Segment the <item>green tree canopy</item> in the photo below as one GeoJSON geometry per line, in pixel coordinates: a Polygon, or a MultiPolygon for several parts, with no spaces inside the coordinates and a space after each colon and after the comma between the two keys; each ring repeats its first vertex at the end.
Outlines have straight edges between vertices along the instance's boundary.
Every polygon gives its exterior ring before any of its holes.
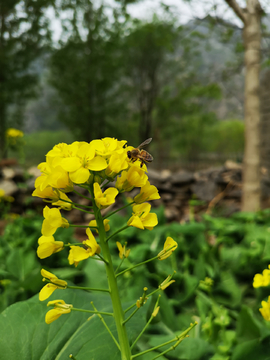
{"type": "Polygon", "coordinates": [[[24,105],[26,100],[34,94],[34,88],[38,79],[34,68],[29,67],[41,52],[50,39],[50,33],[48,29],[48,21],[45,15],[46,8],[54,5],[54,0],[1,0],[0,5],[0,156],[4,156],[5,142],[5,132],[12,120],[18,127],[22,121],[22,115],[21,110],[24,105]],[[13,115],[13,119],[11,120],[11,114],[13,115]]]}

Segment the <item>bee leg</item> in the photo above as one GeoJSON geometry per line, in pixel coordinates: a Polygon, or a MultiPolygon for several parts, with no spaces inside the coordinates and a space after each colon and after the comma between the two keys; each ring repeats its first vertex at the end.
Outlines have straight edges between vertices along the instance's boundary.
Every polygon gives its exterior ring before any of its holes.
{"type": "Polygon", "coordinates": [[[145,162],[141,160],[141,163],[140,168],[142,168],[145,163],[145,162]]]}

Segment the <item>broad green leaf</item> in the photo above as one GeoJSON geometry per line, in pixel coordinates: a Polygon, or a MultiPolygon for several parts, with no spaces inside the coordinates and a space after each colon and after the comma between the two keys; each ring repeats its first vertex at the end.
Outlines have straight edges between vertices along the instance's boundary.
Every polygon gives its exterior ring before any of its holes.
{"type": "MultiPolygon", "coordinates": [[[[0,360],[9,360],[13,359],[28,360],[64,360],[68,359],[69,354],[73,354],[76,360],[117,360],[120,358],[119,351],[112,339],[97,315],[93,315],[81,312],[74,311],[69,314],[65,314],[48,326],[45,322],[45,314],[51,308],[47,308],[46,303],[40,303],[37,295],[26,301],[14,304],[7,308],[0,316],[0,360]]],[[[49,300],[62,298],[66,303],[73,304],[73,307],[94,310],[89,302],[93,301],[96,308],[100,311],[104,311],[111,312],[111,303],[109,295],[105,294],[93,294],[81,291],[73,291],[68,290],[56,290],[49,300]]],[[[136,337],[145,324],[145,315],[147,308],[145,305],[128,323],[127,327],[130,340],[136,337]]],[[[117,338],[116,330],[113,319],[114,318],[104,315],[104,319],[114,335],[117,338]]]]}
{"type": "Polygon", "coordinates": [[[268,341],[262,343],[259,339],[259,338],[253,340],[247,341],[236,346],[231,359],[234,360],[270,360],[270,354],[269,350],[270,346],[270,339],[268,339],[268,341]]]}

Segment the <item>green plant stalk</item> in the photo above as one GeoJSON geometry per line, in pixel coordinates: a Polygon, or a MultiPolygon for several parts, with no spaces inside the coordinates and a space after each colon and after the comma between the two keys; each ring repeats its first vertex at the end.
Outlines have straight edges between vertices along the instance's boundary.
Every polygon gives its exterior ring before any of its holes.
{"type": "Polygon", "coordinates": [[[71,286],[67,285],[67,288],[74,289],[79,289],[87,291],[105,292],[109,292],[109,290],[107,289],[95,288],[87,287],[75,286],[71,286]]]}
{"type": "Polygon", "coordinates": [[[94,314],[100,314],[104,315],[113,316],[115,315],[112,313],[99,311],[89,310],[83,309],[73,308],[72,306],[71,310],[74,311],[89,313],[94,314]]]}
{"type": "MultiPolygon", "coordinates": [[[[105,327],[106,329],[109,333],[119,350],[121,350],[119,345],[117,341],[109,328],[102,316],[98,313],[97,314],[98,316],[105,327]]],[[[92,301],[91,304],[94,309],[94,310],[98,312],[98,311],[94,305],[92,301]]]]}
{"type": "MultiPolygon", "coordinates": [[[[131,346],[131,351],[135,345],[140,338],[143,334],[151,322],[153,318],[154,318],[153,313],[152,313],[150,318],[140,333],[137,338],[136,338],[131,346]]],[[[157,300],[155,305],[154,310],[157,308],[159,302],[160,296],[159,296],[157,300]]]]}
{"type": "Polygon", "coordinates": [[[105,216],[104,215],[104,219],[105,219],[122,210],[134,204],[136,202],[134,201],[131,202],[116,210],[110,213],[105,216]]]}
{"type": "MultiPolygon", "coordinates": [[[[105,265],[108,282],[113,308],[114,317],[118,335],[118,339],[120,347],[121,355],[121,360],[131,360],[131,352],[125,324],[124,323],[124,313],[123,311],[116,279],[114,272],[111,256],[108,244],[106,237],[106,232],[104,227],[103,220],[100,210],[93,200],[93,207],[98,228],[99,234],[99,243],[102,250],[103,258],[106,260],[105,265]]],[[[92,198],[94,198],[93,185],[90,185],[90,193],[92,198]]]]}
{"type": "Polygon", "coordinates": [[[148,349],[140,353],[133,355],[132,358],[133,359],[140,356],[157,349],[166,345],[168,345],[181,339],[186,337],[188,333],[192,330],[192,328],[198,324],[196,321],[192,324],[191,324],[189,328],[188,328],[178,336],[177,336],[173,339],[166,342],[158,345],[150,349],[148,349]]]}

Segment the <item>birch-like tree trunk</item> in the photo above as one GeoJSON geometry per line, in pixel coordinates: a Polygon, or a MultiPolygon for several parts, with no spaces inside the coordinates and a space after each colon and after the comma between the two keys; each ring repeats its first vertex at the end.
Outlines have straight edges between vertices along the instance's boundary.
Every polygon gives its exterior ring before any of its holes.
{"type": "Polygon", "coordinates": [[[259,85],[261,46],[261,21],[262,11],[259,0],[247,0],[245,9],[240,8],[239,4],[234,0],[225,0],[229,6],[233,9],[235,13],[242,21],[244,25],[243,30],[243,38],[245,50],[245,146],[244,155],[243,178],[242,207],[242,211],[254,211],[259,210],[261,199],[260,174],[260,106],[259,85]]]}

